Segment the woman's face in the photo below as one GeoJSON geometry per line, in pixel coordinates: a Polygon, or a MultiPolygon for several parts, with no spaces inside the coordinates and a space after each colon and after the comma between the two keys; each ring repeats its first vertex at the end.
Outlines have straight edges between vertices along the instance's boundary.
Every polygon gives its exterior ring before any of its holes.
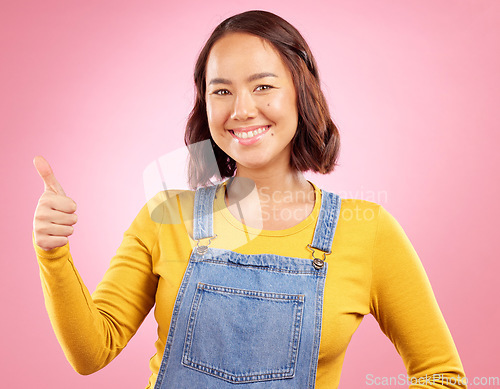
{"type": "Polygon", "coordinates": [[[239,169],[288,169],[291,151],[291,141],[296,131],[298,122],[297,97],[291,74],[279,55],[270,43],[254,35],[243,33],[231,33],[218,40],[212,48],[206,66],[206,96],[208,123],[213,140],[223,151],[235,160],[239,169]]]}

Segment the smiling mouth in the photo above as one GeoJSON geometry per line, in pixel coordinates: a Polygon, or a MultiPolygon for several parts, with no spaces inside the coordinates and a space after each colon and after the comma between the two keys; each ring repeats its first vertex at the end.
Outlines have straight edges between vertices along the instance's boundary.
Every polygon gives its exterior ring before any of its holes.
{"type": "Polygon", "coordinates": [[[250,140],[259,136],[265,133],[269,130],[270,126],[270,125],[266,126],[263,126],[255,128],[251,130],[240,131],[230,130],[229,131],[232,135],[238,139],[246,139],[250,140]]]}

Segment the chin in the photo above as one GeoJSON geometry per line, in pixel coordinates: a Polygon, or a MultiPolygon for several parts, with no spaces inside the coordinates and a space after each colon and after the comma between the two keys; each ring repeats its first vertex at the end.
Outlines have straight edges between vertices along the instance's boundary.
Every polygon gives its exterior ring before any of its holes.
{"type": "Polygon", "coordinates": [[[266,167],[267,163],[261,161],[255,162],[257,161],[240,161],[242,162],[237,162],[237,166],[239,166],[246,169],[261,169],[266,167]]]}

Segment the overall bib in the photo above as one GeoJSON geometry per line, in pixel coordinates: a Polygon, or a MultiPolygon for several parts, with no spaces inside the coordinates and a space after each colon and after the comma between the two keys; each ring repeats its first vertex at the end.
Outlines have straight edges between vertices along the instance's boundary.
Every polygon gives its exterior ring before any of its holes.
{"type": "Polygon", "coordinates": [[[213,238],[213,204],[218,185],[196,190],[194,205],[193,236],[199,242],[192,252],[176,298],[162,362],[158,373],[155,389],[178,389],[233,388],[243,389],[314,388],[320,342],[324,285],[327,272],[326,254],[331,253],[331,247],[339,215],[341,201],[339,196],[322,190],[320,211],[311,244],[304,243],[312,252],[313,260],[268,254],[245,255],[228,250],[199,245],[201,240],[213,238]],[[323,257],[318,256],[322,251],[323,257]]]}

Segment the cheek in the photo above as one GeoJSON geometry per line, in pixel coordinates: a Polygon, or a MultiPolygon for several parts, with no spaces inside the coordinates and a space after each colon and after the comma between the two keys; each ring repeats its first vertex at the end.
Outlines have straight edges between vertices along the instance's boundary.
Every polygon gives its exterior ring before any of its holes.
{"type": "Polygon", "coordinates": [[[213,106],[207,101],[206,111],[209,130],[211,136],[214,141],[217,137],[216,128],[217,128],[216,121],[216,117],[213,116],[217,113],[216,109],[215,111],[213,106]]]}
{"type": "Polygon", "coordinates": [[[289,122],[293,122],[298,120],[298,112],[296,99],[294,95],[286,94],[282,94],[284,95],[275,96],[264,104],[263,110],[268,118],[273,118],[277,120],[285,120],[289,122]]]}
{"type": "Polygon", "coordinates": [[[209,102],[206,99],[206,110],[208,122],[210,125],[214,120],[214,112],[213,105],[209,102]]]}
{"type": "Polygon", "coordinates": [[[207,108],[206,108],[208,123],[212,132],[212,128],[216,128],[224,125],[228,117],[227,111],[222,104],[212,103],[214,102],[207,101],[207,108]]]}

